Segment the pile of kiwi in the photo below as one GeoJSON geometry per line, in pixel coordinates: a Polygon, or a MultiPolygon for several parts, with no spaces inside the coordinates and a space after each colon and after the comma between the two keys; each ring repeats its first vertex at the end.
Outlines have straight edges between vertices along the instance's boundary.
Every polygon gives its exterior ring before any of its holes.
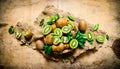
{"type": "MultiPolygon", "coordinates": [[[[64,17],[60,17],[59,14],[56,14],[56,15],[49,17],[49,20],[46,25],[45,23],[43,26],[42,32],[44,36],[44,41],[45,45],[48,45],[52,46],[52,51],[63,52],[67,50],[72,50],[77,48],[79,44],[80,45],[84,45],[85,41],[84,36],[83,36],[79,35],[80,40],[78,39],[76,39],[77,33],[78,31],[82,32],[83,35],[85,35],[86,39],[92,44],[92,43],[94,39],[94,33],[90,31],[86,32],[87,26],[87,22],[84,20],[80,20],[77,27],[75,24],[75,19],[74,17],[70,15],[66,18],[64,17]],[[71,36],[73,37],[69,38],[68,37],[69,34],[73,34],[71,36]],[[80,42],[80,41],[84,43],[83,44],[81,43],[80,42]],[[80,38],[81,36],[82,38],[82,39],[80,38]]],[[[103,36],[99,35],[100,36],[96,36],[96,41],[99,43],[103,43],[105,39],[104,38],[103,36]]],[[[98,29],[99,25],[100,24],[96,24],[94,27],[94,31],[96,31],[98,29]]],[[[68,51],[65,53],[69,52],[71,51],[68,51]]],[[[79,34],[81,34],[80,32],[79,34]]]]}
{"type": "Polygon", "coordinates": [[[79,28],[80,31],[85,32],[87,28],[87,24],[85,20],[81,20],[79,23],[78,27],[76,26],[75,25],[75,18],[72,16],[71,15],[66,18],[64,17],[60,17],[59,14],[54,15],[56,16],[50,16],[52,17],[48,19],[51,21],[47,22],[47,24],[44,24],[42,31],[42,32],[44,36],[44,43],[47,45],[52,45],[52,51],[62,51],[70,49],[73,50],[71,49],[76,49],[78,46],[78,42],[75,38],[76,34],[79,28]],[[70,34],[72,34],[72,39],[69,39],[68,36],[70,34]]]}

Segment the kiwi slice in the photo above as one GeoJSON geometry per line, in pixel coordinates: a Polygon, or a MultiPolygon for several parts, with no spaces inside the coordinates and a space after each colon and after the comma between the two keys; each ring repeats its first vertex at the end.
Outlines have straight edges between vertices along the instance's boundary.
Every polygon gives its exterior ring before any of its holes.
{"type": "Polygon", "coordinates": [[[102,43],[104,43],[105,38],[104,37],[99,35],[99,36],[96,37],[97,42],[102,43]]]}
{"type": "Polygon", "coordinates": [[[61,41],[59,37],[58,36],[54,36],[53,39],[53,44],[56,45],[60,43],[61,41]]]}
{"type": "Polygon", "coordinates": [[[71,30],[69,26],[65,26],[62,28],[62,32],[66,34],[68,34],[71,30]]]}
{"type": "Polygon", "coordinates": [[[88,41],[92,41],[94,39],[94,35],[92,31],[91,33],[90,31],[86,33],[86,36],[88,41]]]}
{"type": "Polygon", "coordinates": [[[68,25],[71,29],[72,31],[74,29],[74,25],[73,22],[69,21],[68,24],[68,25]]]}
{"type": "Polygon", "coordinates": [[[78,41],[76,39],[72,39],[69,44],[70,46],[70,48],[74,49],[78,47],[78,41]]]}
{"type": "Polygon", "coordinates": [[[73,16],[69,15],[68,18],[72,21],[76,20],[75,19],[73,16]]]}
{"type": "Polygon", "coordinates": [[[62,35],[62,30],[60,28],[56,28],[54,31],[54,35],[58,36],[59,37],[63,36],[62,35]]]}
{"type": "Polygon", "coordinates": [[[68,43],[69,41],[69,40],[66,36],[62,36],[61,39],[63,43],[68,43]]]}
{"type": "Polygon", "coordinates": [[[52,26],[51,25],[47,25],[43,27],[45,28],[42,29],[42,33],[45,35],[49,34],[52,30],[52,26]]]}
{"type": "Polygon", "coordinates": [[[15,33],[14,32],[14,30],[13,26],[10,26],[9,30],[7,31],[11,34],[15,33]]]}
{"type": "Polygon", "coordinates": [[[32,38],[33,32],[32,34],[31,30],[28,30],[24,32],[24,36],[26,40],[30,40],[32,38]]]}
{"type": "Polygon", "coordinates": [[[16,33],[15,31],[15,35],[17,39],[21,39],[19,38],[23,35],[21,33],[17,31],[16,33]]]}

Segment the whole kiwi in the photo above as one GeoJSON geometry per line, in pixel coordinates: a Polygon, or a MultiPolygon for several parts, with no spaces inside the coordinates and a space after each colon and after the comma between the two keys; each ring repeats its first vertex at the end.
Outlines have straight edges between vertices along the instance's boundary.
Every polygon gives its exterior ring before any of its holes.
{"type": "Polygon", "coordinates": [[[34,43],[36,43],[36,49],[39,50],[43,49],[44,44],[43,41],[39,40],[38,40],[34,43]]]}
{"type": "Polygon", "coordinates": [[[87,28],[87,22],[84,20],[80,20],[80,23],[79,21],[78,27],[81,32],[85,32],[87,28]]]}
{"type": "Polygon", "coordinates": [[[64,26],[68,25],[68,19],[66,18],[61,18],[56,21],[56,26],[60,28],[62,28],[64,26]]]}
{"type": "Polygon", "coordinates": [[[50,44],[51,46],[52,42],[52,38],[53,38],[52,34],[48,34],[45,38],[44,36],[44,43],[46,44],[50,44]]]}
{"type": "Polygon", "coordinates": [[[55,30],[56,26],[56,24],[52,24],[52,32],[55,30]]]}

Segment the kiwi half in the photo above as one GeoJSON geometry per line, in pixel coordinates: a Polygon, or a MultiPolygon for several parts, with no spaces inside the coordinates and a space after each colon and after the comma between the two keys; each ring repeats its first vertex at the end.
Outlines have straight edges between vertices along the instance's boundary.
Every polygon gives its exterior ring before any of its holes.
{"type": "Polygon", "coordinates": [[[33,32],[32,34],[31,30],[28,30],[24,32],[24,36],[26,40],[30,40],[32,38],[33,32]]]}
{"type": "Polygon", "coordinates": [[[70,48],[74,49],[78,47],[78,41],[76,39],[72,39],[69,44],[70,46],[70,48]]]}
{"type": "Polygon", "coordinates": [[[19,38],[23,35],[21,33],[17,31],[16,33],[15,31],[15,35],[17,39],[21,39],[19,38]]]}
{"type": "Polygon", "coordinates": [[[53,44],[55,45],[59,44],[61,40],[60,39],[58,36],[54,36],[53,39],[53,44]]]}
{"type": "Polygon", "coordinates": [[[75,26],[74,26],[73,22],[69,21],[68,24],[68,25],[71,29],[72,30],[73,30],[75,26]]]}
{"type": "Polygon", "coordinates": [[[63,36],[62,35],[62,30],[60,28],[56,28],[54,31],[54,35],[58,36],[59,37],[63,36]]]}
{"type": "Polygon", "coordinates": [[[86,33],[85,36],[86,36],[88,41],[92,41],[94,39],[94,35],[93,32],[90,31],[86,33]]]}
{"type": "Polygon", "coordinates": [[[49,34],[52,30],[52,26],[51,25],[47,25],[42,29],[42,33],[45,35],[49,34]]]}
{"type": "Polygon", "coordinates": [[[69,26],[65,26],[62,28],[62,32],[65,34],[68,34],[71,30],[69,26]]]}
{"type": "Polygon", "coordinates": [[[104,37],[99,35],[99,36],[96,37],[96,41],[100,43],[104,43],[105,38],[104,37]]]}
{"type": "Polygon", "coordinates": [[[62,36],[61,39],[63,43],[68,43],[69,42],[68,37],[64,36],[62,36]]]}

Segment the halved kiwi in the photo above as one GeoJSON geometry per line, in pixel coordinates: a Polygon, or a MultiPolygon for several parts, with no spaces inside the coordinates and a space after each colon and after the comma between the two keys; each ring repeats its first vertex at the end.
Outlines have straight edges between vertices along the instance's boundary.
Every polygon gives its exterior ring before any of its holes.
{"type": "Polygon", "coordinates": [[[78,47],[78,41],[76,39],[72,39],[69,44],[70,46],[70,48],[74,49],[78,47]]]}
{"type": "Polygon", "coordinates": [[[94,39],[94,35],[93,32],[90,31],[86,33],[86,36],[88,41],[92,41],[94,39]]]}
{"type": "Polygon", "coordinates": [[[71,30],[69,26],[65,26],[62,28],[62,32],[65,34],[68,34],[71,30]]]}
{"type": "Polygon", "coordinates": [[[60,43],[61,41],[59,37],[58,36],[54,36],[53,39],[53,44],[56,45],[60,43]]]}
{"type": "Polygon", "coordinates": [[[16,38],[19,39],[21,39],[19,38],[23,35],[18,31],[16,31],[15,34],[16,38]]]}
{"type": "Polygon", "coordinates": [[[97,42],[102,43],[104,43],[105,38],[104,37],[99,35],[99,36],[96,37],[97,42]]]}
{"type": "Polygon", "coordinates": [[[69,15],[68,18],[72,21],[76,20],[75,19],[73,16],[69,15]]]}
{"type": "Polygon", "coordinates": [[[68,43],[69,41],[68,37],[64,36],[62,36],[61,39],[63,43],[68,43]]]}
{"type": "Polygon", "coordinates": [[[14,32],[14,30],[13,26],[10,26],[9,30],[7,31],[11,34],[15,33],[14,32]]]}
{"type": "Polygon", "coordinates": [[[28,30],[24,32],[24,37],[27,39],[25,40],[30,40],[32,38],[33,32],[32,34],[31,30],[28,30]]]}
{"type": "Polygon", "coordinates": [[[68,24],[68,25],[71,29],[72,31],[74,28],[75,27],[73,22],[69,21],[68,24]]]}
{"type": "Polygon", "coordinates": [[[45,28],[42,29],[42,33],[45,35],[49,34],[52,30],[52,26],[51,25],[47,25],[43,27],[45,28]]]}
{"type": "Polygon", "coordinates": [[[54,35],[58,36],[59,37],[63,36],[62,35],[62,30],[60,28],[56,28],[54,31],[54,35]]]}

